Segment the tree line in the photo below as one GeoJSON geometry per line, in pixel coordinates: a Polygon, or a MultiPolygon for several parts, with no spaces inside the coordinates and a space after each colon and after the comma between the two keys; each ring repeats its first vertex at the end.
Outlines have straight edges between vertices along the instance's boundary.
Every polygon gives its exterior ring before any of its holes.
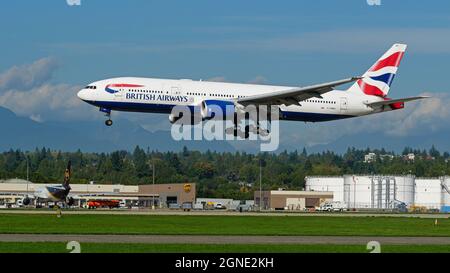
{"type": "Polygon", "coordinates": [[[145,150],[137,145],[133,152],[119,151],[108,153],[93,153],[53,151],[47,148],[43,148],[32,151],[11,150],[0,154],[0,179],[26,178],[28,165],[30,181],[34,183],[60,183],[63,178],[63,173],[68,161],[72,161],[73,173],[71,183],[90,183],[135,185],[152,183],[153,165],[155,170],[155,183],[197,183],[198,197],[209,197],[243,199],[252,198],[253,191],[259,189],[259,176],[261,167],[263,189],[287,188],[295,190],[304,188],[305,176],[323,176],[353,174],[384,174],[400,175],[411,174],[421,177],[436,177],[450,174],[450,156],[448,152],[441,153],[434,147],[427,151],[406,147],[401,154],[379,150],[349,148],[343,155],[329,151],[309,154],[306,150],[289,152],[252,154],[243,152],[229,153],[191,151],[186,148],[179,152],[162,152],[145,150]],[[364,156],[371,152],[377,154],[377,160],[369,163],[364,162],[364,156]],[[414,161],[407,160],[402,156],[413,152],[416,156],[414,161]],[[388,157],[380,157],[380,155],[393,155],[392,159],[388,157]]]}

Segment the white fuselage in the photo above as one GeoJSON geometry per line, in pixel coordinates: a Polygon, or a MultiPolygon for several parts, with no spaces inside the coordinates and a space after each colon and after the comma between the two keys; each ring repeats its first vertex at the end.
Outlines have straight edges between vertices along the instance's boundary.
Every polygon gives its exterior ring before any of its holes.
{"type": "MultiPolygon", "coordinates": [[[[173,106],[199,106],[204,100],[213,100],[234,102],[241,98],[286,90],[293,88],[289,86],[281,86],[231,83],[185,80],[179,80],[144,78],[127,77],[129,78],[115,78],[94,82],[79,92],[78,96],[84,101],[109,111],[113,110],[120,111],[162,113],[170,114],[173,106]]],[[[313,122],[327,121],[347,118],[379,112],[367,106],[367,103],[383,100],[383,98],[335,90],[322,95],[322,98],[312,98],[291,106],[280,105],[280,119],[313,122]]]]}

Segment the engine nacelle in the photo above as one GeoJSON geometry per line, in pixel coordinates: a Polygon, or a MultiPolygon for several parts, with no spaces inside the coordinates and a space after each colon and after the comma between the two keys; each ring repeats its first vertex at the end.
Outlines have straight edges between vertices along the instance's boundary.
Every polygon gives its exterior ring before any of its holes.
{"type": "Polygon", "coordinates": [[[235,110],[235,106],[234,102],[230,101],[216,100],[204,100],[201,104],[201,113],[202,119],[211,119],[219,115],[224,119],[227,117],[234,115],[235,110]]]}
{"type": "Polygon", "coordinates": [[[26,206],[30,205],[31,201],[32,200],[28,197],[26,197],[22,200],[22,204],[25,206],[26,206]]]}
{"type": "Polygon", "coordinates": [[[176,117],[175,115],[171,114],[169,116],[169,120],[171,124],[173,124],[178,121],[178,120],[182,118],[182,117],[183,116],[181,112],[180,115],[176,117]]]}

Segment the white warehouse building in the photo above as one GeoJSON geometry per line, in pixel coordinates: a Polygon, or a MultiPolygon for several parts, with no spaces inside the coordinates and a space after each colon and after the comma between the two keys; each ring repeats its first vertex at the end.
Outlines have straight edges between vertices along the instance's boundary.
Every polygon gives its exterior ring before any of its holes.
{"type": "Polygon", "coordinates": [[[433,209],[448,210],[450,205],[450,177],[432,178],[417,178],[413,176],[358,175],[343,175],[345,176],[327,177],[306,177],[306,191],[331,191],[334,195],[333,201],[345,203],[349,208],[372,209],[386,209],[395,208],[399,203],[404,203],[408,206],[419,206],[433,209]]]}

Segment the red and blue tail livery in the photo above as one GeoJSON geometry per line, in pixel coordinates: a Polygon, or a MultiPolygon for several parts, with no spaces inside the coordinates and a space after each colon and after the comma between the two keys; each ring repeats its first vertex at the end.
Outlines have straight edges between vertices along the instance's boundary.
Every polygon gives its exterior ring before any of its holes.
{"type": "Polygon", "coordinates": [[[364,77],[357,82],[360,90],[367,95],[371,95],[381,97],[386,97],[397,72],[398,68],[406,50],[407,46],[403,44],[395,44],[362,76],[364,77]]]}

